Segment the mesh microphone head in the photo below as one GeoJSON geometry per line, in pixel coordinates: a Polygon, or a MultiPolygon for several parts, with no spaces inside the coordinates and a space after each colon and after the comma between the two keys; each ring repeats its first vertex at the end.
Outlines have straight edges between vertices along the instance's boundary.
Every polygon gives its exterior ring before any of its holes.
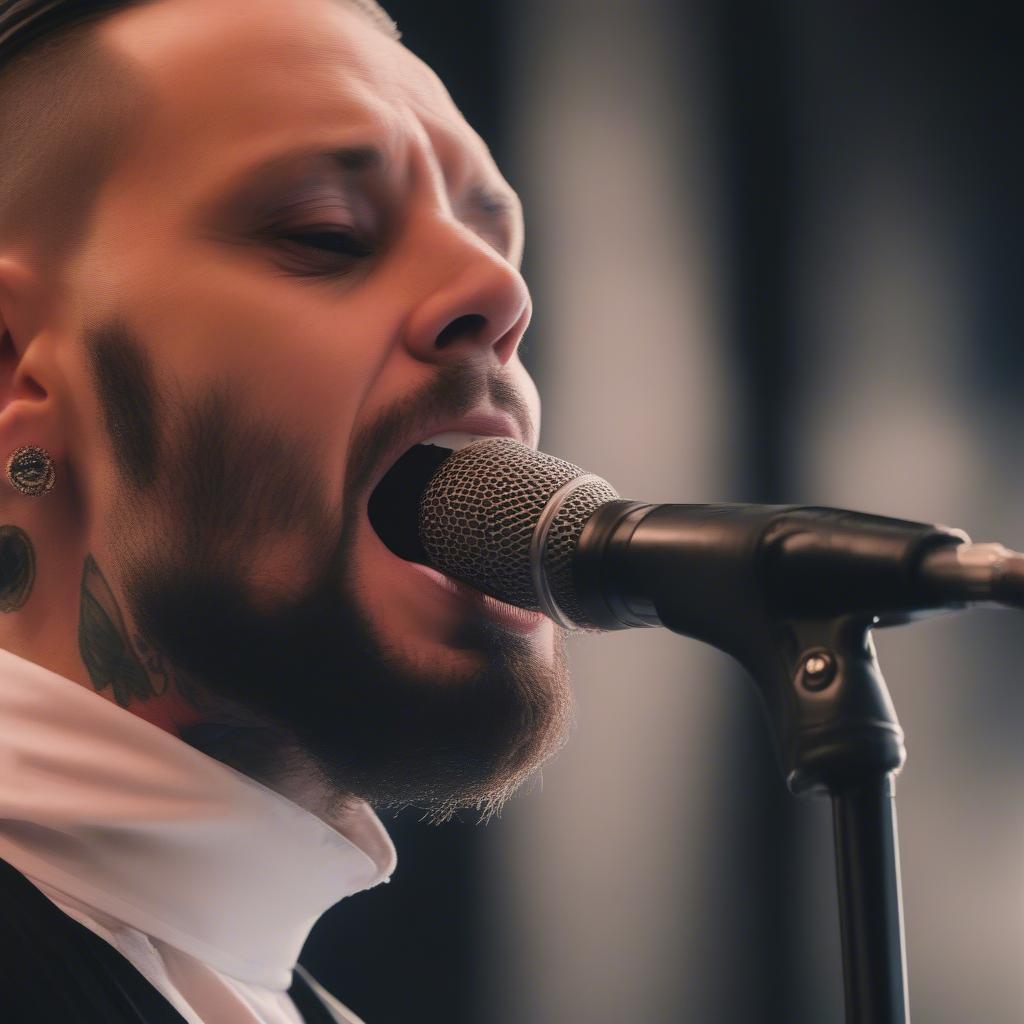
{"type": "Polygon", "coordinates": [[[552,597],[568,619],[581,626],[589,625],[575,597],[571,573],[571,558],[585,523],[597,508],[619,496],[611,485],[572,464],[534,450],[510,438],[494,438],[475,442],[446,459],[423,492],[419,513],[419,537],[432,566],[499,599],[529,610],[542,610],[533,582],[531,550],[534,532],[551,498],[567,483],[581,477],[587,478],[567,494],[550,524],[544,566],[552,597]]]}

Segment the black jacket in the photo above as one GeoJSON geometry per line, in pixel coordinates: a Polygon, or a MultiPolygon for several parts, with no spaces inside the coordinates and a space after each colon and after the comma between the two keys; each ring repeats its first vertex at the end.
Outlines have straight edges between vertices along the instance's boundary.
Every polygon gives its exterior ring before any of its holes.
{"type": "MultiPolygon", "coordinates": [[[[185,1024],[184,1018],[116,948],[62,911],[10,864],[0,859],[0,1020],[7,1024],[157,1024],[185,1024]]],[[[307,1024],[334,1024],[334,1018],[299,973],[295,971],[289,994],[307,1024]]]]}

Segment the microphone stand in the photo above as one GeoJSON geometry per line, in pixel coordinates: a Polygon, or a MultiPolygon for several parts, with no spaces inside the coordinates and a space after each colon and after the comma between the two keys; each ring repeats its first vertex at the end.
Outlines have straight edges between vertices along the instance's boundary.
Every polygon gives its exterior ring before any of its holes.
{"type": "Polygon", "coordinates": [[[940,526],[821,507],[737,505],[654,505],[621,499],[604,501],[586,518],[572,551],[570,590],[546,555],[550,528],[571,494],[594,481],[584,474],[557,489],[538,520],[531,545],[534,591],[541,608],[563,625],[579,621],[603,630],[658,625],[715,646],[736,658],[752,674],[769,719],[787,784],[792,793],[827,792],[832,801],[847,1024],[909,1024],[909,1005],[894,795],[895,777],[906,761],[905,740],[880,668],[871,635],[874,626],[903,623],[937,610],[991,602],[1024,608],[1024,555],[995,544],[972,544],[965,533],[940,526]],[[579,605],[567,619],[558,605],[555,588],[579,605]]]}
{"type": "MultiPolygon", "coordinates": [[[[967,535],[946,528],[818,508],[783,506],[655,506],[622,500],[605,503],[584,525],[573,559],[573,575],[585,619],[603,629],[661,625],[729,652],[751,673],[765,707],[788,787],[795,794],[828,792],[832,800],[847,1024],[906,1024],[910,1020],[894,797],[894,778],[906,761],[903,737],[869,631],[878,625],[910,621],[924,610],[937,610],[974,593],[963,578],[976,574],[978,596],[992,597],[992,565],[1001,565],[1002,555],[981,551],[978,568],[967,571],[956,553],[967,535]],[[935,593],[923,595],[918,570],[927,558],[935,593]]],[[[1016,562],[1008,583],[1015,604],[1024,593],[1024,573],[1016,562]]]]}
{"type": "Polygon", "coordinates": [[[788,691],[770,703],[771,717],[787,769],[787,785],[794,794],[828,791],[832,803],[847,1024],[908,1024],[909,1005],[895,802],[895,776],[907,759],[903,737],[869,632],[875,618],[782,623],[780,632],[797,642],[783,647],[796,656],[782,655],[788,691]]]}

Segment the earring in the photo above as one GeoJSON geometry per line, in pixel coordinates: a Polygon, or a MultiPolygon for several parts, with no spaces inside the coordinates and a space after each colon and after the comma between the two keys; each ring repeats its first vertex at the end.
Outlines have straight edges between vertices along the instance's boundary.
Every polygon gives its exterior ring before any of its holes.
{"type": "Polygon", "coordinates": [[[8,459],[6,469],[11,484],[22,494],[33,496],[45,494],[53,488],[55,479],[54,463],[49,454],[38,446],[29,445],[20,447],[13,452],[8,459]]]}

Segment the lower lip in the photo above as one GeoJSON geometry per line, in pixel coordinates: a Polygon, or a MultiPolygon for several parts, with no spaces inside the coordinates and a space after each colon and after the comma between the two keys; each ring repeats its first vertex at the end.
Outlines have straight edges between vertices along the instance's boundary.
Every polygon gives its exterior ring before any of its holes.
{"type": "Polygon", "coordinates": [[[529,634],[538,630],[547,619],[543,613],[525,610],[490,596],[468,585],[443,574],[432,568],[399,558],[384,545],[366,518],[363,523],[371,544],[385,555],[418,576],[423,577],[454,603],[472,608],[498,624],[512,631],[523,634],[529,634]]]}
{"type": "Polygon", "coordinates": [[[445,575],[432,568],[417,563],[405,562],[410,569],[423,575],[438,587],[459,601],[471,605],[495,622],[513,631],[526,634],[536,631],[547,618],[543,613],[525,610],[497,599],[470,586],[445,575]]]}

